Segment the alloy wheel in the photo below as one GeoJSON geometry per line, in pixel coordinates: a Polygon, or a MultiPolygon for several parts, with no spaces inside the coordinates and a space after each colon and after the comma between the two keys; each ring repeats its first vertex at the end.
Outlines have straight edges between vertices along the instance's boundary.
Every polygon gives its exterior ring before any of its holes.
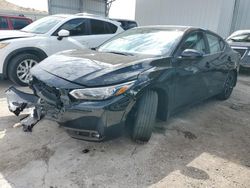
{"type": "Polygon", "coordinates": [[[30,69],[35,66],[35,65],[39,63],[38,62],[32,59],[28,59],[24,60],[18,65],[17,70],[17,75],[18,79],[24,83],[28,84],[31,78],[30,69]]]}

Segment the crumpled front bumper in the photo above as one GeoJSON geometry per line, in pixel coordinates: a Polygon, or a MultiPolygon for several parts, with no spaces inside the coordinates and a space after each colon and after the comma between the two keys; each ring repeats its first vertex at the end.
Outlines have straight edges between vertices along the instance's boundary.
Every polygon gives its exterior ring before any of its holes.
{"type": "Polygon", "coordinates": [[[40,120],[44,118],[56,121],[65,128],[70,135],[75,138],[80,139],[92,141],[99,141],[104,139],[109,129],[115,125],[120,125],[125,118],[127,114],[131,109],[134,103],[134,101],[131,97],[127,96],[120,96],[109,100],[101,101],[85,101],[69,104],[65,104],[60,107],[49,104],[41,98],[35,95],[22,92],[14,87],[10,87],[6,92],[9,109],[12,112],[17,116],[25,109],[30,108],[31,112],[28,116],[20,120],[21,125],[22,124],[24,131],[32,131],[32,129],[40,120]]]}
{"type": "Polygon", "coordinates": [[[249,53],[249,51],[247,51],[244,56],[243,56],[241,60],[240,65],[241,68],[245,68],[249,69],[250,67],[250,56],[248,55],[249,53]]]}
{"type": "Polygon", "coordinates": [[[33,127],[42,119],[44,115],[40,109],[39,106],[37,106],[39,99],[39,98],[34,95],[22,92],[23,91],[18,90],[14,87],[10,87],[6,92],[7,99],[9,110],[15,114],[17,116],[25,109],[31,108],[31,113],[27,116],[24,118],[20,120],[20,123],[22,124],[24,132],[31,132],[33,127]]]}

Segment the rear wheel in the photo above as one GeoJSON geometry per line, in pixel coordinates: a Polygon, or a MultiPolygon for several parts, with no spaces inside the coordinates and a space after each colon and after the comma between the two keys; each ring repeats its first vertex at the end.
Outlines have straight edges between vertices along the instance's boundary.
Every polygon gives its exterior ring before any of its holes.
{"type": "Polygon", "coordinates": [[[234,72],[229,72],[226,80],[224,86],[223,91],[218,95],[218,99],[222,100],[226,100],[231,96],[233,89],[235,85],[236,80],[236,76],[234,72]]]}
{"type": "Polygon", "coordinates": [[[18,85],[24,86],[28,85],[29,82],[31,78],[30,69],[34,66],[40,62],[40,59],[36,56],[32,54],[20,54],[15,57],[9,62],[8,69],[8,76],[11,81],[18,85]]]}
{"type": "Polygon", "coordinates": [[[151,137],[156,117],[158,102],[158,96],[156,92],[152,91],[147,91],[138,102],[137,110],[136,111],[134,125],[132,133],[132,137],[135,141],[148,142],[151,137]]]}

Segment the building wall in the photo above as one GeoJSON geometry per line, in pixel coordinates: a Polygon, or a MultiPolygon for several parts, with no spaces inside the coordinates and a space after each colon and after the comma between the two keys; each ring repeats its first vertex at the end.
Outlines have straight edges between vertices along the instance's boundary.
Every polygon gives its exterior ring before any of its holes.
{"type": "Polygon", "coordinates": [[[73,14],[77,13],[84,12],[101,15],[105,16],[106,5],[105,0],[48,0],[49,9],[49,13],[52,14],[64,13],[73,14]]]}
{"type": "Polygon", "coordinates": [[[49,13],[52,14],[64,13],[69,14],[77,13],[81,12],[82,5],[80,0],[49,0],[48,3],[49,9],[49,13]]]}
{"type": "Polygon", "coordinates": [[[105,16],[106,6],[106,1],[102,0],[85,0],[83,3],[83,12],[87,12],[89,13],[101,15],[105,16]]]}
{"type": "Polygon", "coordinates": [[[250,29],[250,1],[248,0],[236,0],[235,6],[234,15],[232,23],[231,32],[238,30],[245,29],[250,29]]]}
{"type": "Polygon", "coordinates": [[[136,19],[140,25],[153,25],[157,24],[174,25],[186,25],[205,28],[217,32],[224,37],[228,36],[230,32],[233,18],[233,14],[235,5],[235,0],[184,0],[186,1],[180,0],[143,0],[137,0],[136,5],[136,19]]]}
{"type": "Polygon", "coordinates": [[[218,23],[217,30],[214,31],[218,33],[225,38],[227,38],[231,33],[232,22],[234,13],[235,6],[235,2],[238,0],[223,0],[221,5],[220,6],[220,15],[218,19],[219,20],[218,23]]]}

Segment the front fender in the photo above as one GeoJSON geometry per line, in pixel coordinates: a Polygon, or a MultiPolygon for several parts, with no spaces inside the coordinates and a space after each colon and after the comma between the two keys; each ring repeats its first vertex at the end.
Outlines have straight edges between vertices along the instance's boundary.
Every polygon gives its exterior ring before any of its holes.
{"type": "Polygon", "coordinates": [[[17,55],[21,53],[28,52],[33,52],[36,56],[37,54],[39,58],[43,60],[44,59],[47,57],[48,57],[46,53],[42,50],[38,48],[34,47],[25,47],[23,48],[17,49],[8,54],[3,63],[3,74],[4,78],[6,78],[9,76],[7,75],[8,69],[8,65],[10,60],[17,55]]]}

